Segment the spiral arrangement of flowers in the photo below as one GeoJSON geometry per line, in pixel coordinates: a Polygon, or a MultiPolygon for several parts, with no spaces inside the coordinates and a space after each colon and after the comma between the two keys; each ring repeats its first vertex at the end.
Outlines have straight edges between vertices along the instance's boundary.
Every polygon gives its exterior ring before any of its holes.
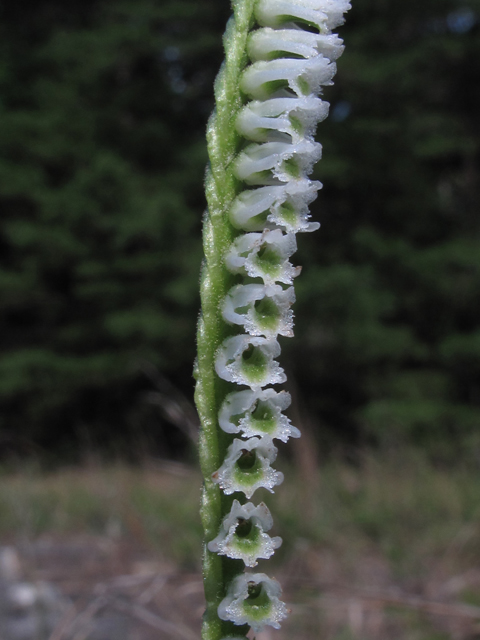
{"type": "Polygon", "coordinates": [[[206,481],[202,513],[207,541],[205,568],[207,611],[203,638],[210,640],[245,637],[249,628],[259,632],[266,624],[278,628],[287,614],[278,583],[263,573],[243,572],[239,563],[252,569],[260,559],[269,559],[281,543],[281,538],[268,535],[273,523],[270,512],[263,502],[256,506],[250,499],[260,487],[272,492],[283,480],[283,474],[272,467],[278,452],[273,440],[286,441],[301,434],[283,413],[291,401],[289,393],[271,388],[287,379],[277,359],[281,351],[277,336],[293,336],[294,279],[301,271],[289,261],[296,248],[296,233],[316,231],[320,224],[310,221],[309,207],[322,184],[307,177],[321,156],[321,145],[313,140],[317,123],[328,116],[328,104],[319,97],[323,86],[331,84],[336,70],[335,60],[343,53],[342,40],[331,31],[343,22],[343,13],[350,8],[349,0],[249,0],[234,2],[234,13],[225,37],[226,62],[216,82],[217,109],[209,122],[208,138],[211,163],[207,175],[209,210],[205,222],[205,244],[206,262],[202,279],[202,315],[199,325],[199,362],[197,370],[197,402],[202,420],[201,459],[206,481]],[[207,366],[214,367],[206,381],[201,375],[207,366]],[[221,143],[222,133],[230,137],[230,146],[221,143]],[[208,342],[208,324],[217,337],[208,342]],[[233,563],[217,563],[220,556],[233,563]],[[237,94],[227,97],[235,84],[237,94]],[[207,386],[213,396],[208,400],[207,386]]]}

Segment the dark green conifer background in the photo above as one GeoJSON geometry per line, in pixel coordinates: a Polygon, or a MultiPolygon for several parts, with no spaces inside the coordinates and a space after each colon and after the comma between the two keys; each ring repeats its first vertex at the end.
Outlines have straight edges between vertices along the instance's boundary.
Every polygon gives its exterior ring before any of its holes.
{"type": "MultiPolygon", "coordinates": [[[[192,398],[201,241],[206,121],[213,105],[213,81],[222,58],[221,36],[230,11],[227,0],[103,0],[77,1],[43,0],[29,7],[5,2],[0,9],[0,450],[62,455],[78,445],[120,450],[145,449],[166,455],[182,453],[183,437],[147,398],[155,387],[143,370],[152,364],[175,388],[192,398]]],[[[325,186],[311,212],[323,224],[319,233],[301,236],[295,262],[305,268],[297,283],[296,338],[282,341],[282,362],[299,392],[298,401],[323,442],[416,444],[442,456],[469,450],[480,454],[480,117],[480,2],[447,0],[356,0],[341,33],[347,44],[334,85],[324,94],[331,103],[331,115],[317,130],[325,153],[314,174],[325,186]]]]}

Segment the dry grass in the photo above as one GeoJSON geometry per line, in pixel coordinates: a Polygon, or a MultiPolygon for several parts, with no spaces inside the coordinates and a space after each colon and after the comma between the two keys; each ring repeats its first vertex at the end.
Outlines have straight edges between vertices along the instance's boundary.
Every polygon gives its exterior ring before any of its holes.
{"type": "MultiPolygon", "coordinates": [[[[275,533],[283,536],[285,542],[272,561],[259,565],[259,570],[274,574],[284,582],[287,599],[292,603],[292,615],[281,632],[263,632],[256,640],[296,638],[306,640],[472,640],[480,638],[480,473],[471,467],[436,468],[417,455],[395,455],[388,459],[368,456],[357,466],[330,461],[312,479],[285,468],[287,481],[268,502],[275,516],[275,533]]],[[[0,534],[5,544],[20,545],[49,537],[63,542],[84,536],[136,550],[136,559],[109,569],[109,581],[122,573],[135,575],[138,557],[147,558],[170,583],[168,605],[161,589],[142,614],[156,616],[167,622],[158,638],[174,638],[167,625],[181,615],[182,623],[198,635],[201,600],[199,569],[201,534],[198,512],[200,478],[197,472],[185,466],[148,464],[140,470],[120,466],[66,470],[46,476],[34,472],[3,475],[0,491],[0,534]],[[187,600],[192,606],[183,612],[187,600]]],[[[106,571],[99,562],[97,575],[88,584],[89,590],[101,583],[106,571]]],[[[112,606],[120,606],[114,597],[112,606]]]]}

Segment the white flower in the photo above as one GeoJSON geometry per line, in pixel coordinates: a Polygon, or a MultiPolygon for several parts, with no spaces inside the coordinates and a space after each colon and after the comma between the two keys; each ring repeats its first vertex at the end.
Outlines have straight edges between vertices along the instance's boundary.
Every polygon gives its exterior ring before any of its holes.
{"type": "Polygon", "coordinates": [[[308,232],[317,230],[320,226],[318,222],[309,222],[309,205],[317,196],[317,192],[322,186],[320,182],[301,179],[280,185],[272,185],[244,191],[233,201],[230,211],[230,219],[234,227],[248,231],[261,231],[267,228],[283,227],[287,232],[308,232]]]}
{"type": "Polygon", "coordinates": [[[300,29],[273,29],[267,27],[254,31],[248,38],[248,54],[253,63],[262,60],[267,61],[285,54],[289,54],[297,57],[312,58],[320,54],[332,61],[340,57],[344,50],[343,41],[335,34],[321,34],[304,31],[300,29]]]}
{"type": "Polygon", "coordinates": [[[270,512],[263,502],[256,506],[249,502],[242,506],[238,501],[234,499],[230,513],[223,520],[219,535],[215,539],[208,543],[208,549],[221,555],[225,555],[233,559],[242,559],[246,566],[253,567],[258,564],[257,559],[268,559],[273,555],[275,550],[281,546],[282,541],[280,537],[271,538],[266,532],[272,528],[273,522],[270,512]]]}
{"type": "Polygon", "coordinates": [[[263,436],[267,435],[285,442],[291,437],[300,437],[300,431],[292,425],[289,419],[281,413],[291,404],[290,394],[284,391],[277,392],[271,388],[259,391],[245,390],[228,394],[221,407],[219,414],[219,425],[226,433],[242,433],[243,437],[263,436]]]}
{"type": "Polygon", "coordinates": [[[277,140],[291,142],[295,144],[300,143],[303,138],[312,138],[317,123],[328,116],[329,104],[314,95],[300,98],[276,98],[262,102],[254,101],[247,103],[240,111],[236,120],[236,127],[239,133],[249,140],[256,142],[264,142],[277,140]]]}
{"type": "Polygon", "coordinates": [[[280,354],[280,344],[275,340],[259,337],[252,337],[248,335],[238,335],[226,339],[217,352],[215,364],[215,369],[219,377],[227,381],[249,386],[254,389],[260,388],[269,384],[283,383],[286,379],[284,371],[274,359],[280,354]]]}
{"type": "Polygon", "coordinates": [[[280,600],[281,588],[278,582],[262,573],[254,573],[252,574],[243,574],[236,577],[229,586],[227,594],[218,607],[218,614],[220,619],[232,622],[236,625],[248,624],[255,632],[259,632],[268,625],[278,629],[281,623],[287,616],[288,611],[285,603],[280,600]]]}
{"type": "Polygon", "coordinates": [[[278,285],[271,285],[247,284],[232,287],[225,298],[222,308],[223,318],[228,322],[239,325],[243,325],[249,334],[255,336],[263,335],[268,338],[275,338],[278,334],[289,337],[293,337],[293,313],[290,308],[295,299],[293,286],[285,289],[278,285]]]}
{"type": "Polygon", "coordinates": [[[238,273],[247,275],[253,278],[261,277],[266,285],[278,283],[292,284],[294,278],[299,275],[300,269],[292,265],[288,259],[296,250],[297,246],[294,233],[283,234],[279,228],[271,231],[267,230],[262,233],[250,233],[239,236],[232,244],[225,257],[225,264],[232,273],[238,273]]]}
{"type": "Polygon", "coordinates": [[[328,86],[333,84],[332,80],[336,72],[336,64],[321,54],[312,58],[304,59],[297,59],[283,58],[266,61],[255,62],[244,70],[240,83],[241,89],[248,97],[258,100],[267,100],[274,97],[292,97],[292,92],[299,97],[306,96],[319,93],[322,86],[328,86]]]}
{"type": "Polygon", "coordinates": [[[322,34],[344,23],[343,13],[352,7],[348,0],[259,0],[255,9],[255,14],[258,22],[261,26],[274,27],[280,27],[286,23],[290,23],[298,21],[300,25],[304,23],[317,27],[322,34]]]}
{"type": "Polygon", "coordinates": [[[265,436],[261,438],[254,437],[246,441],[235,439],[228,449],[227,455],[222,465],[212,476],[212,480],[222,488],[225,494],[229,495],[237,491],[243,492],[249,500],[258,488],[265,488],[273,493],[273,487],[282,483],[284,478],[283,474],[273,469],[270,465],[276,458],[278,449],[274,446],[271,437],[265,436]]]}
{"type": "Polygon", "coordinates": [[[287,182],[293,179],[303,178],[305,174],[310,173],[315,163],[321,158],[322,148],[320,144],[306,138],[294,144],[287,141],[273,141],[262,144],[251,144],[242,151],[236,159],[233,166],[236,177],[249,185],[274,185],[280,182],[287,182]]]}

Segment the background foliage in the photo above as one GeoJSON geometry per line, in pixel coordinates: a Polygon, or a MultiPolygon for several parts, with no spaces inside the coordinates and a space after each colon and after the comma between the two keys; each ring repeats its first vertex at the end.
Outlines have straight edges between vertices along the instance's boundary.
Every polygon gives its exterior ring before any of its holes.
{"type": "MultiPolygon", "coordinates": [[[[181,454],[187,439],[170,424],[175,421],[173,399],[193,396],[192,367],[198,300],[206,120],[212,108],[213,80],[222,58],[221,36],[230,11],[227,0],[96,0],[82,1],[43,0],[28,8],[5,2],[0,9],[0,351],[1,442],[4,451],[38,451],[59,455],[80,446],[127,451],[144,449],[165,455],[181,454]],[[163,412],[151,400],[156,390],[163,412]]],[[[297,327],[295,341],[283,341],[283,358],[302,408],[324,445],[341,443],[416,444],[443,458],[466,450],[480,456],[480,219],[478,215],[480,147],[480,3],[476,0],[357,0],[341,32],[348,45],[334,86],[325,93],[331,104],[331,117],[318,127],[325,154],[314,175],[326,185],[311,213],[323,223],[321,233],[300,237],[296,261],[305,268],[297,283],[297,327]]]]}

